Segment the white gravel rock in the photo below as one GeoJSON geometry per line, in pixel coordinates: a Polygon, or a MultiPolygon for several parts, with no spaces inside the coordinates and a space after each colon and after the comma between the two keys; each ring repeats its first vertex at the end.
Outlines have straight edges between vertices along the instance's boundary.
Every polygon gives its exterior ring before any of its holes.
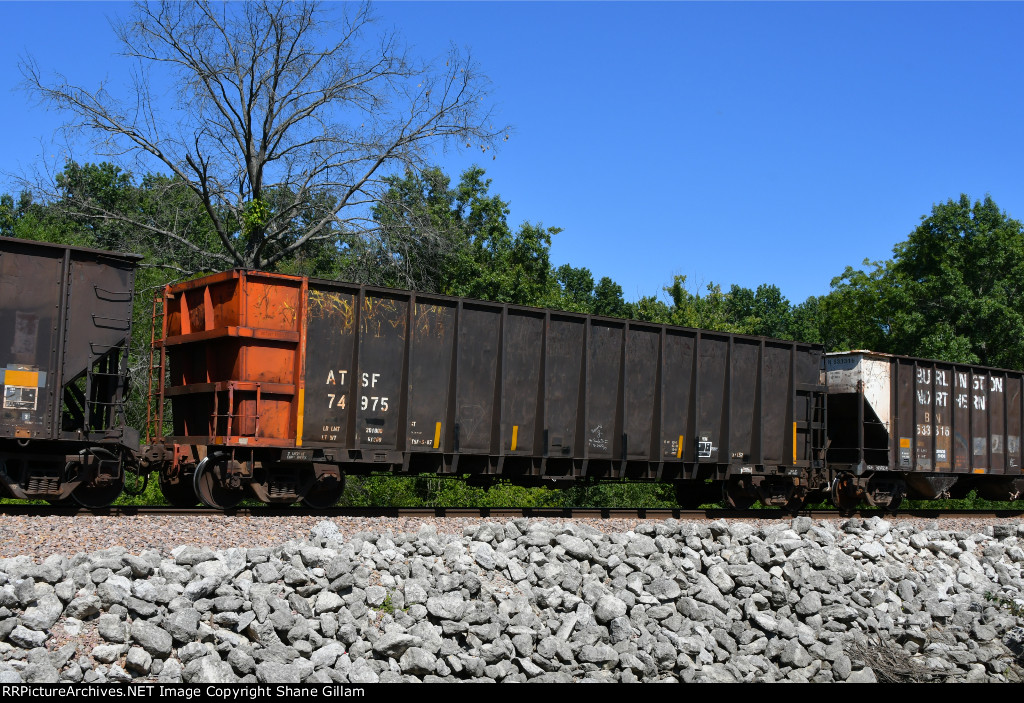
{"type": "MultiPolygon", "coordinates": [[[[645,523],[517,520],[502,524],[444,520],[397,529],[336,521],[309,522],[301,533],[311,539],[264,541],[286,518],[263,524],[257,536],[240,545],[184,545],[180,548],[105,549],[70,557],[55,553],[37,563],[23,554],[0,562],[0,677],[22,680],[109,681],[133,677],[156,681],[288,681],[313,683],[441,680],[788,681],[878,681],[878,664],[851,654],[869,636],[902,652],[919,672],[937,671],[950,681],[1005,680],[1017,670],[1010,665],[1024,650],[1015,617],[986,596],[1024,600],[1022,529],[1005,523],[968,529],[881,518],[819,522],[802,517],[786,522],[645,523]],[[97,634],[115,640],[98,646],[97,634]],[[43,646],[62,647],[49,656],[43,646]]],[[[211,529],[203,536],[221,538],[226,532],[211,529]]],[[[254,522],[229,523],[245,531],[254,522]]]]}

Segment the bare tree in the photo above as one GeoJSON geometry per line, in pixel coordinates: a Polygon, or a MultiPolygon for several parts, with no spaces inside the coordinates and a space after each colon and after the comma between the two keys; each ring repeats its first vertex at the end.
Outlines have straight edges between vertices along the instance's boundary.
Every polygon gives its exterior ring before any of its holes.
{"type": "Polygon", "coordinates": [[[89,91],[60,76],[46,77],[34,60],[25,60],[21,67],[28,87],[44,104],[65,110],[74,116],[69,128],[84,129],[97,139],[99,152],[122,163],[129,157],[168,170],[172,181],[192,192],[224,248],[214,253],[174,227],[175,219],[148,217],[138,212],[118,212],[83,199],[78,215],[131,225],[175,246],[236,266],[267,269],[313,241],[337,240],[341,232],[365,232],[372,226],[369,207],[383,195],[386,175],[421,168],[433,149],[457,142],[489,149],[506,127],[493,128],[487,81],[468,56],[452,48],[443,66],[409,58],[391,33],[369,42],[365,37],[373,16],[368,4],[333,20],[314,2],[209,3],[199,2],[136,3],[131,18],[115,27],[126,56],[139,62],[129,99],[117,100],[104,85],[89,91]],[[150,71],[172,70],[177,81],[177,109],[168,112],[154,92],[150,71]]]}

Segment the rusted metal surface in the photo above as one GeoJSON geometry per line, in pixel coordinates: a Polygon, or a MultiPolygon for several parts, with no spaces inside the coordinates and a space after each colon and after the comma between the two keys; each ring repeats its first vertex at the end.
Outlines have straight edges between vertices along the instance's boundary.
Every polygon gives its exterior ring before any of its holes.
{"type": "Polygon", "coordinates": [[[235,446],[284,446],[294,444],[300,365],[299,345],[303,315],[302,279],[295,277],[233,271],[169,287],[165,293],[162,338],[156,341],[170,359],[170,381],[163,395],[172,399],[174,426],[169,438],[200,444],[235,446]]]}
{"type": "Polygon", "coordinates": [[[248,462],[278,467],[334,463],[350,474],[389,465],[394,471],[468,474],[483,479],[503,477],[526,483],[596,479],[687,480],[744,476],[746,490],[755,491],[764,479],[782,477],[786,486],[800,486],[800,477],[824,470],[824,388],[821,375],[823,351],[819,346],[273,274],[233,271],[167,288],[162,346],[170,358],[170,385],[164,394],[172,400],[175,421],[167,441],[203,445],[232,454],[246,468],[248,462]]]}
{"type": "Polygon", "coordinates": [[[0,480],[14,497],[66,498],[78,485],[100,482],[98,500],[120,492],[120,447],[138,449],[137,433],[125,426],[124,408],[127,367],[127,348],[130,337],[135,268],[139,256],[0,237],[0,353],[0,387],[4,392],[0,413],[0,480]]]}

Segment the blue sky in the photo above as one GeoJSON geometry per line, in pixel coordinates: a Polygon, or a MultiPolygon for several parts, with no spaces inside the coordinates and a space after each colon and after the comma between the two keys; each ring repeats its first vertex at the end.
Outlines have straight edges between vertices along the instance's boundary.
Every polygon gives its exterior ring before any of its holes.
{"type": "MultiPolygon", "coordinates": [[[[1024,80],[1018,43],[1024,20],[1023,3],[847,3],[387,2],[376,5],[382,28],[396,28],[419,56],[441,56],[451,42],[469,49],[491,81],[500,119],[515,129],[494,160],[472,151],[438,154],[437,162],[454,177],[475,161],[486,169],[494,191],[511,203],[513,225],[526,221],[564,228],[552,245],[553,262],[583,266],[622,285],[627,300],[658,293],[677,274],[686,275],[692,290],[711,282],[750,286],[774,282],[793,303],[828,292],[830,279],[865,259],[886,259],[935,204],[966,193],[976,200],[988,194],[1013,217],[1024,218],[1024,80]]],[[[128,73],[106,19],[128,12],[127,3],[3,2],[0,11],[6,37],[0,49],[0,128],[5,136],[0,174],[20,173],[49,158],[60,164],[67,153],[51,141],[62,117],[39,109],[18,87],[17,57],[30,52],[45,71],[52,68],[89,87],[105,77],[118,86],[128,73]]],[[[90,161],[87,146],[78,144],[74,156],[90,161]]],[[[16,187],[3,175],[4,191],[16,187]]]]}

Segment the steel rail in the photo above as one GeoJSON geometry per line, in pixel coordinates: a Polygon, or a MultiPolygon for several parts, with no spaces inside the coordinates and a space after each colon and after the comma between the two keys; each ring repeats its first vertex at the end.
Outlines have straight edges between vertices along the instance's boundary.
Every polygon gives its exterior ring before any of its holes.
{"type": "Polygon", "coordinates": [[[240,507],[222,511],[200,507],[188,508],[157,506],[111,506],[106,508],[88,509],[75,506],[61,506],[14,503],[0,503],[0,515],[27,516],[170,516],[194,515],[241,517],[286,517],[435,518],[513,519],[517,518],[695,520],[728,520],[751,519],[789,520],[796,516],[806,516],[816,520],[856,517],[864,519],[876,516],[888,518],[926,518],[961,517],[996,519],[1024,518],[1024,510],[1015,509],[997,510],[906,510],[890,511],[867,509],[844,513],[837,510],[805,510],[795,514],[775,509],[745,510],[710,509],[692,510],[657,508],[528,507],[524,508],[506,507],[344,507],[321,509],[311,509],[299,506],[270,506],[240,507]]]}

